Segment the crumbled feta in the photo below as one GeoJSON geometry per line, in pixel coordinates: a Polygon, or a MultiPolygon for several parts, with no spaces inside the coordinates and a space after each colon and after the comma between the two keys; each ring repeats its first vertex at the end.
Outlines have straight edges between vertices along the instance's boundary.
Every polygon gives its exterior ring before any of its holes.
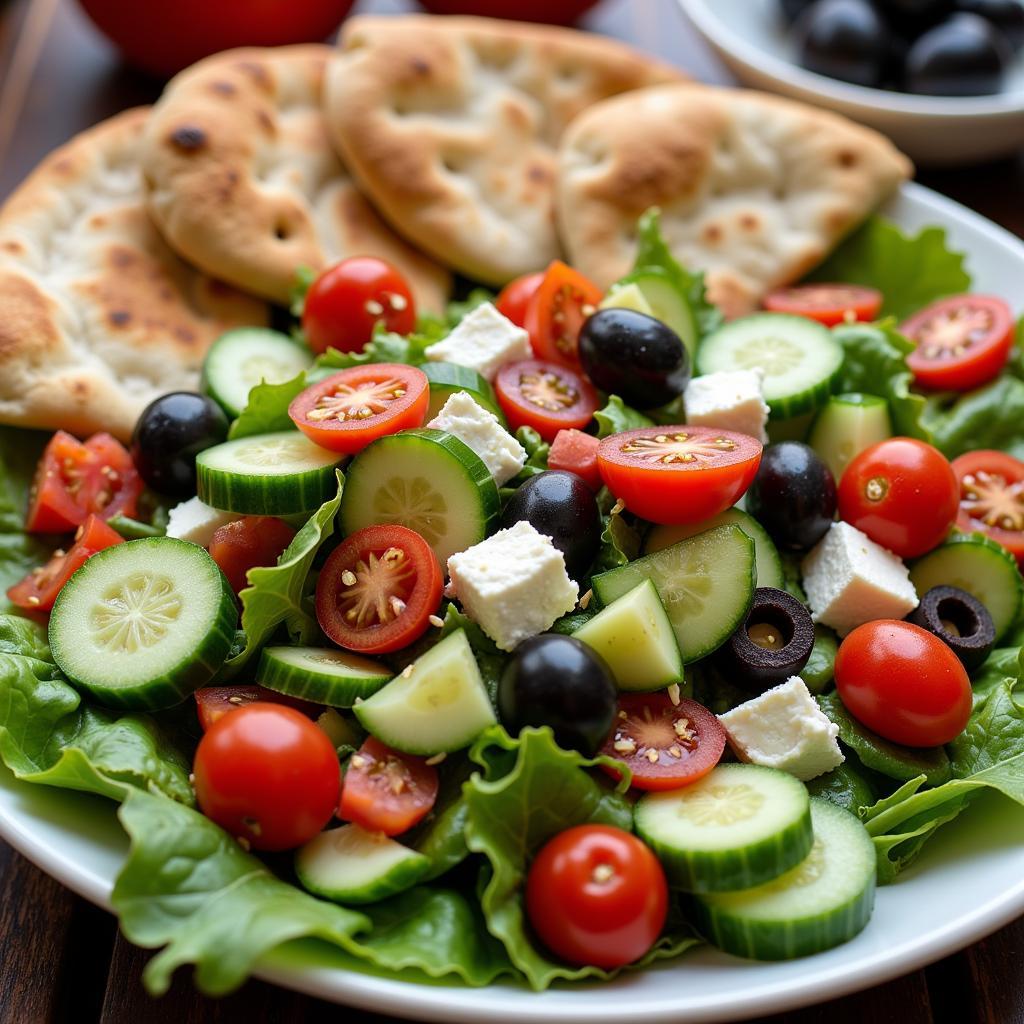
{"type": "Polygon", "coordinates": [[[549,628],[555,620],[575,607],[579,588],[567,575],[562,552],[555,548],[550,537],[540,534],[529,522],[521,521],[464,551],[454,554],[448,560],[451,590],[460,602],[466,614],[480,625],[501,650],[511,651],[522,641],[549,628]]]}
{"type": "Polygon", "coordinates": [[[714,372],[694,378],[686,387],[683,398],[686,423],[739,432],[756,438],[763,443],[767,442],[766,426],[769,410],[762,393],[763,370],[756,369],[714,372]]]}
{"type": "Polygon", "coordinates": [[[168,537],[185,540],[206,548],[217,529],[229,523],[237,521],[243,517],[233,513],[215,509],[205,504],[198,497],[194,497],[170,509],[166,533],[168,537]]]}
{"type": "Polygon", "coordinates": [[[455,328],[442,340],[428,347],[425,352],[427,360],[448,362],[474,369],[491,382],[502,364],[531,357],[528,333],[503,316],[491,303],[484,303],[469,312],[455,328]]]}
{"type": "Polygon", "coordinates": [[[838,728],[824,714],[799,676],[794,677],[718,717],[726,732],[732,748],[740,760],[785,771],[803,781],[808,781],[835,768],[845,760],[837,742],[838,728]]]}
{"type": "Polygon", "coordinates": [[[814,620],[834,628],[842,637],[864,622],[880,619],[901,619],[917,606],[918,598],[906,567],[898,557],[873,541],[861,531],[844,522],[836,522],[803,562],[803,585],[814,620]]]}
{"type": "Polygon", "coordinates": [[[497,485],[501,486],[516,475],[526,462],[528,452],[500,424],[494,414],[480,406],[467,392],[459,391],[452,394],[438,413],[426,426],[447,432],[462,441],[480,457],[494,478],[497,485]]]}

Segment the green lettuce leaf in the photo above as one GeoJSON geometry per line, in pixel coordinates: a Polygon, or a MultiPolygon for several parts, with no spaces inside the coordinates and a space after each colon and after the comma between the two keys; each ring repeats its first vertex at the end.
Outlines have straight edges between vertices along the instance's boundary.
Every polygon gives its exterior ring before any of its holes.
{"type": "Polygon", "coordinates": [[[519,472],[501,490],[501,495],[505,500],[523,483],[531,477],[547,470],[550,444],[544,441],[537,431],[527,426],[516,429],[515,436],[517,440],[527,452],[527,461],[519,472]]]}
{"type": "Polygon", "coordinates": [[[951,459],[971,450],[992,448],[1005,451],[1018,458],[1024,458],[1024,381],[1007,373],[989,384],[961,395],[939,395],[928,398],[920,422],[930,441],[951,459]]]}
{"type": "Polygon", "coordinates": [[[316,359],[315,370],[336,370],[380,362],[418,365],[425,361],[425,349],[440,338],[429,334],[414,333],[408,336],[403,336],[390,332],[379,330],[361,352],[343,352],[330,348],[316,359]]]}
{"type": "Polygon", "coordinates": [[[29,491],[38,460],[50,436],[44,433],[0,426],[0,610],[9,606],[4,595],[9,587],[20,580],[32,569],[46,562],[50,558],[52,545],[23,532],[29,491]]]}
{"type": "Polygon", "coordinates": [[[602,438],[629,430],[656,425],[652,419],[628,406],[616,395],[610,395],[606,405],[594,414],[594,418],[597,422],[599,427],[597,437],[602,438]]]}
{"type": "Polygon", "coordinates": [[[603,516],[603,526],[598,554],[591,569],[591,575],[617,568],[634,560],[639,556],[642,538],[639,530],[624,517],[621,510],[616,511],[614,507],[612,512],[603,516]]]}
{"type": "Polygon", "coordinates": [[[470,777],[473,767],[466,756],[458,756],[446,759],[439,768],[440,784],[437,800],[426,818],[402,839],[403,843],[430,858],[432,866],[422,881],[429,881],[444,874],[465,860],[470,855],[464,836],[468,807],[462,791],[464,784],[470,777]]]}
{"type": "Polygon", "coordinates": [[[820,797],[857,814],[861,808],[873,805],[876,797],[867,774],[854,756],[848,757],[844,762],[834,769],[806,783],[810,795],[820,797]]]}
{"type": "Polygon", "coordinates": [[[288,414],[289,403],[308,385],[306,373],[302,372],[290,381],[276,384],[265,382],[258,384],[251,389],[246,407],[232,423],[229,432],[229,439],[233,440],[259,434],[296,429],[288,414]]]}
{"type": "Polygon", "coordinates": [[[1015,692],[1019,684],[1017,677],[1003,681],[991,689],[987,695],[977,701],[965,730],[948,745],[953,775],[957,778],[967,778],[1000,763],[1024,754],[1024,706],[1015,692]]]}
{"type": "Polygon", "coordinates": [[[975,709],[998,686],[1008,680],[1012,682],[1021,674],[1021,648],[1017,646],[995,648],[978,669],[971,676],[975,709]]]}

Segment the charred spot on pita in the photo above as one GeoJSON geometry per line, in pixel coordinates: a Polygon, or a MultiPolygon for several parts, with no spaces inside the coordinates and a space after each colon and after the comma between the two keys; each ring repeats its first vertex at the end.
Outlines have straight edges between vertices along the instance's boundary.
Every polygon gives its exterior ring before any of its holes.
{"type": "Polygon", "coordinates": [[[171,144],[182,152],[191,153],[200,150],[206,145],[207,139],[206,133],[198,126],[186,124],[179,126],[172,131],[170,138],[171,144]]]}

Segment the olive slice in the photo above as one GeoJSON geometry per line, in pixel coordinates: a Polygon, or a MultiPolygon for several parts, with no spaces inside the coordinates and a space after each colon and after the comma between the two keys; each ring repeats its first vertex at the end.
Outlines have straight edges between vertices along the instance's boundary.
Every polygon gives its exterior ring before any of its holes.
{"type": "Polygon", "coordinates": [[[799,674],[808,661],[814,642],[814,631],[811,616],[803,604],[788,593],[777,588],[763,587],[755,590],[751,607],[745,620],[721,649],[721,667],[740,683],[759,690],[767,689],[799,674]]]}
{"type": "Polygon", "coordinates": [[[932,633],[949,646],[967,670],[973,670],[982,664],[993,648],[995,640],[995,629],[990,613],[974,596],[956,587],[944,585],[931,588],[922,598],[917,608],[906,617],[907,621],[922,627],[932,633]]]}

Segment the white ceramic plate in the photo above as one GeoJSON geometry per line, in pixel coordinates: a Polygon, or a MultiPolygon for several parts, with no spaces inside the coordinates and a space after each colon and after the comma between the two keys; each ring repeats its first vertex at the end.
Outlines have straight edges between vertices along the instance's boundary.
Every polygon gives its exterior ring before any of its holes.
{"type": "MultiPolygon", "coordinates": [[[[263,978],[325,999],[422,1020],[499,1024],[578,1024],[642,1020],[647,1024],[686,1020],[687,1024],[744,1019],[829,999],[893,978],[966,946],[1024,913],[1024,810],[1004,799],[986,796],[938,834],[915,867],[878,894],[876,913],[866,930],[850,943],[818,956],[779,964],[750,963],[707,949],[643,972],[627,974],[612,983],[558,988],[539,994],[506,984],[477,989],[440,985],[417,985],[351,971],[340,953],[315,942],[296,943],[275,953],[258,971],[263,978]]],[[[54,877],[98,905],[109,906],[109,894],[127,846],[111,804],[101,798],[20,783],[0,766],[0,835],[54,877]]],[[[947,225],[953,245],[969,254],[970,269],[979,288],[1022,305],[1020,281],[1024,279],[1024,243],[977,215],[919,186],[908,184],[884,212],[911,231],[932,224],[947,225]]]]}
{"type": "Polygon", "coordinates": [[[703,37],[744,84],[779,93],[834,110],[888,134],[913,160],[934,165],[972,164],[1012,153],[1024,144],[1024,51],[1017,55],[1003,93],[981,97],[936,97],[912,95],[852,85],[808,71],[797,65],[793,46],[777,13],[779,0],[678,0],[682,8],[703,37]]]}

